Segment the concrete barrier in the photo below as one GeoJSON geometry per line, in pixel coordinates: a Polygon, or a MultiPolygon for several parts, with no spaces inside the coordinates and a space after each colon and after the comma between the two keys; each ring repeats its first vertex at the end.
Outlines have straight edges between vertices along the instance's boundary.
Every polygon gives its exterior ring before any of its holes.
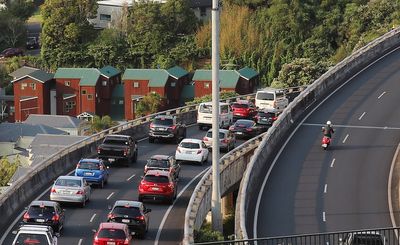
{"type": "Polygon", "coordinates": [[[236,209],[235,232],[237,239],[249,239],[248,235],[247,226],[251,231],[254,211],[255,200],[247,197],[256,197],[260,189],[261,181],[270,169],[274,158],[281,147],[284,139],[288,136],[290,132],[302,119],[306,111],[317,104],[316,102],[320,101],[330,92],[344,83],[349,78],[372,62],[400,45],[400,30],[396,29],[373,41],[352,54],[327,72],[306,89],[292,102],[266,134],[257,150],[255,151],[254,156],[249,163],[240,186],[240,190],[236,209]]]}

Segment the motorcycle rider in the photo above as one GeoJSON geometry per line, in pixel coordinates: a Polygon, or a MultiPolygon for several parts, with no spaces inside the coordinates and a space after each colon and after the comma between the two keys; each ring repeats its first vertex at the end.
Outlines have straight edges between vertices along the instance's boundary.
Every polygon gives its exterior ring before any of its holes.
{"type": "Polygon", "coordinates": [[[326,124],[325,128],[324,126],[322,130],[325,137],[327,137],[331,138],[333,133],[334,133],[334,132],[331,121],[327,121],[326,124]]]}

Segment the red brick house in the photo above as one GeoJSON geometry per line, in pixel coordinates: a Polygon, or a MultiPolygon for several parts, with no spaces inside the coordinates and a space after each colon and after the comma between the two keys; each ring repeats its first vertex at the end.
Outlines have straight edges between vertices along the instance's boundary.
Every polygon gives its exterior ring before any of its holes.
{"type": "Polygon", "coordinates": [[[157,93],[166,99],[166,107],[169,108],[177,107],[179,105],[180,95],[184,85],[188,82],[188,72],[180,67],[176,66],[167,70],[163,69],[127,69],[122,78],[124,86],[125,120],[131,120],[135,118],[135,105],[139,100],[142,97],[151,92],[157,93]]]}
{"type": "Polygon", "coordinates": [[[13,84],[14,92],[14,101],[15,121],[20,122],[25,121],[27,117],[31,114],[50,114],[51,105],[50,100],[50,91],[54,85],[53,74],[45,72],[41,70],[35,68],[27,67],[23,67],[10,74],[14,79],[10,82],[13,84]]]}
{"type": "MultiPolygon", "coordinates": [[[[258,85],[258,73],[254,70],[246,67],[238,71],[234,70],[219,70],[220,87],[220,91],[233,91],[241,95],[252,93],[255,91],[258,85]]],[[[201,96],[212,94],[212,70],[196,70],[192,79],[194,81],[195,91],[195,97],[203,97],[201,96]]]]}
{"type": "Polygon", "coordinates": [[[116,69],[110,66],[106,66],[100,70],[96,68],[58,68],[54,77],[56,81],[56,93],[57,115],[63,115],[76,116],[84,112],[89,112],[99,116],[108,115],[111,109],[111,97],[113,88],[121,82],[121,73],[116,69]]]}

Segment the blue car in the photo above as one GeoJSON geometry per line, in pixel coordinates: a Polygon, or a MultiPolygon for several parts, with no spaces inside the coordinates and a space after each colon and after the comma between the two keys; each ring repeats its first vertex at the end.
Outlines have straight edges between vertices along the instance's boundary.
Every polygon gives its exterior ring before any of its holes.
{"type": "Polygon", "coordinates": [[[75,176],[79,176],[84,178],[88,183],[93,183],[99,185],[102,189],[104,186],[104,184],[106,184],[108,180],[109,175],[108,166],[105,166],[103,160],[99,159],[81,159],[77,165],[75,172],[75,176]]]}

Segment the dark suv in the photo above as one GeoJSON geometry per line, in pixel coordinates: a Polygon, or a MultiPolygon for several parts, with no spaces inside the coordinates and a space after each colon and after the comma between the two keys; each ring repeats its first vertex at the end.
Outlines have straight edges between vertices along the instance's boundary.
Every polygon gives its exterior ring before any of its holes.
{"type": "Polygon", "coordinates": [[[34,201],[28,206],[27,210],[23,216],[23,224],[42,225],[51,226],[55,232],[60,233],[63,227],[65,215],[64,214],[64,210],[61,208],[59,203],[51,201],[47,201],[37,200],[39,201],[34,201]]]}
{"type": "Polygon", "coordinates": [[[254,118],[255,122],[260,125],[271,126],[277,119],[280,113],[279,111],[274,109],[273,110],[267,109],[263,109],[265,110],[259,110],[254,118]]]}
{"type": "Polygon", "coordinates": [[[147,163],[144,168],[144,173],[145,175],[148,170],[160,170],[169,172],[174,178],[174,179],[178,179],[179,178],[180,168],[181,170],[180,164],[177,163],[175,158],[174,156],[162,155],[153,155],[147,161],[147,163]]]}
{"type": "Polygon", "coordinates": [[[127,224],[131,232],[134,231],[140,238],[144,238],[147,231],[148,231],[149,221],[149,212],[151,212],[151,209],[147,209],[142,202],[134,201],[121,200],[117,200],[112,208],[110,213],[108,214],[107,221],[110,222],[114,222],[127,224]]]}
{"type": "Polygon", "coordinates": [[[155,139],[167,139],[172,140],[176,143],[179,143],[182,139],[186,137],[186,125],[178,122],[177,121],[175,116],[167,115],[159,115],[154,118],[154,119],[150,125],[149,134],[149,143],[153,143],[155,139]]]}

